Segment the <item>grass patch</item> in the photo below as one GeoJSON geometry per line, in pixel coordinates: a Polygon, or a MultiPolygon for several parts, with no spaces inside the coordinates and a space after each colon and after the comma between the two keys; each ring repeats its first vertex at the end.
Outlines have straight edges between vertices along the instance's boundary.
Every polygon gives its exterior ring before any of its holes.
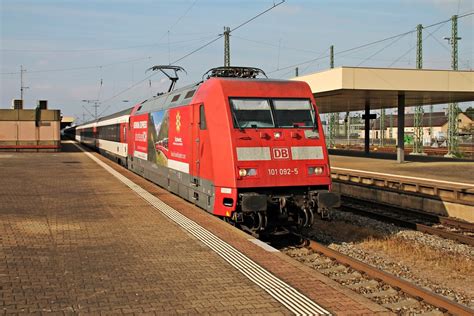
{"type": "Polygon", "coordinates": [[[463,277],[469,277],[474,278],[474,260],[457,254],[433,249],[431,247],[400,238],[395,237],[381,239],[369,238],[359,245],[366,251],[375,251],[384,253],[403,263],[429,270],[433,273],[437,273],[456,278],[463,277]]]}

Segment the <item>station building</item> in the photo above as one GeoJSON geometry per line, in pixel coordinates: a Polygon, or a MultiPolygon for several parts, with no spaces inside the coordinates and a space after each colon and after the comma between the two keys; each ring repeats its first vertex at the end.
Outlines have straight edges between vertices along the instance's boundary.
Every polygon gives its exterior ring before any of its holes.
{"type": "MultiPolygon", "coordinates": [[[[423,141],[424,145],[431,145],[435,142],[445,141],[448,133],[448,115],[444,112],[435,112],[431,113],[424,113],[422,122],[423,130],[423,141]]],[[[374,120],[370,135],[370,139],[379,139],[382,137],[396,140],[398,133],[398,116],[393,114],[387,114],[383,123],[383,128],[381,131],[381,121],[380,117],[374,120]]],[[[467,113],[460,112],[457,117],[459,130],[457,134],[461,136],[466,135],[472,137],[474,126],[474,122],[467,113]]],[[[410,136],[414,134],[414,114],[406,114],[404,131],[405,135],[410,136]]],[[[364,138],[364,131],[359,131],[359,137],[364,138]]]]}
{"type": "Polygon", "coordinates": [[[0,109],[0,151],[60,151],[61,147],[60,138],[60,125],[61,119],[60,110],[53,110],[47,109],[47,100],[39,100],[35,109],[23,109],[23,104],[22,100],[13,100],[12,105],[10,109],[0,109]]]}

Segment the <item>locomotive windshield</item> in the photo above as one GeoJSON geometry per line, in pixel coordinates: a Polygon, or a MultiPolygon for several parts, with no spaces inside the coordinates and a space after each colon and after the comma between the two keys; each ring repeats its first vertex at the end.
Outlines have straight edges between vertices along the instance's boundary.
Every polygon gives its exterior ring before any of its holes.
{"type": "Polygon", "coordinates": [[[266,128],[273,127],[276,125],[274,123],[269,100],[265,99],[231,99],[232,110],[234,118],[234,126],[240,128],[266,128]]]}
{"type": "Polygon", "coordinates": [[[314,127],[314,121],[312,108],[309,100],[295,100],[287,99],[283,100],[277,99],[279,100],[272,100],[274,111],[276,117],[276,121],[279,127],[314,127]]]}
{"type": "Polygon", "coordinates": [[[233,98],[230,99],[232,115],[235,128],[270,128],[274,127],[287,128],[296,128],[307,127],[316,128],[315,113],[309,100],[305,99],[241,99],[233,98]]]}

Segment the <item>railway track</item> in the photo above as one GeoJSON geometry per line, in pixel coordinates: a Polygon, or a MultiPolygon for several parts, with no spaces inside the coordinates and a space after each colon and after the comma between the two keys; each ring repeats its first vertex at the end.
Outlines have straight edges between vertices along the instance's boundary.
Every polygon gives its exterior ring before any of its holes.
{"type": "Polygon", "coordinates": [[[286,253],[311,266],[328,277],[398,314],[417,314],[430,313],[430,315],[442,314],[446,313],[458,315],[474,315],[474,310],[446,298],[409,282],[405,280],[380,270],[367,264],[338,252],[309,239],[306,245],[307,253],[302,255],[297,252],[292,252],[292,248],[286,253]]]}
{"type": "Polygon", "coordinates": [[[418,211],[414,210],[405,209],[386,204],[356,199],[351,197],[343,196],[341,210],[363,215],[386,222],[394,223],[399,226],[457,241],[474,247],[474,223],[466,222],[450,218],[418,211]]]}

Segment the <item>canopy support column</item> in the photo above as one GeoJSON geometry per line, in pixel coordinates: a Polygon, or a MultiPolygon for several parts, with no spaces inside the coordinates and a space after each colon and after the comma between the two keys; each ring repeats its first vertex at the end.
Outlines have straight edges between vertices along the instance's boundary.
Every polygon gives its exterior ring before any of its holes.
{"type": "Polygon", "coordinates": [[[364,150],[365,154],[369,154],[370,150],[370,99],[367,98],[365,101],[365,113],[364,117],[365,123],[365,128],[364,133],[365,131],[364,142],[364,150]]]}
{"type": "Polygon", "coordinates": [[[398,97],[398,106],[397,139],[397,162],[399,163],[403,163],[404,161],[404,138],[405,116],[405,95],[403,92],[399,92],[398,97]]]}

